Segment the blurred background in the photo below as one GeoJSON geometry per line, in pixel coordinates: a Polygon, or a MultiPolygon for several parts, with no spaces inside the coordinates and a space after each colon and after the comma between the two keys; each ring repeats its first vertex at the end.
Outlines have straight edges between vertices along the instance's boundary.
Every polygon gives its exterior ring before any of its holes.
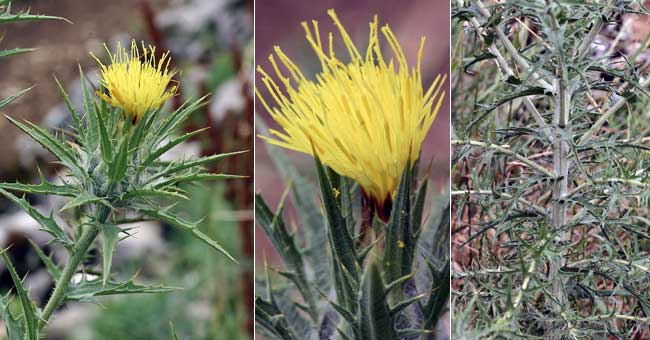
{"type": "MultiPolygon", "coordinates": [[[[305,34],[300,22],[314,19],[318,21],[322,38],[326,37],[328,32],[334,32],[335,41],[340,42],[338,31],[325,11],[333,8],[359,50],[365,52],[368,40],[369,24],[376,13],[379,17],[379,25],[389,24],[405,53],[410,64],[415,65],[421,36],[427,37],[423,54],[422,67],[423,87],[428,88],[437,74],[447,74],[449,70],[449,3],[444,1],[416,0],[406,2],[383,0],[373,0],[355,1],[335,0],[312,2],[299,2],[288,0],[275,0],[256,2],[255,37],[255,50],[256,64],[267,70],[273,70],[268,58],[275,44],[281,46],[283,50],[303,71],[308,76],[321,72],[320,65],[313,50],[305,38],[305,34]]],[[[428,164],[432,163],[430,178],[435,191],[447,191],[449,181],[449,90],[445,100],[423,146],[421,162],[423,173],[428,164]]],[[[286,188],[267,151],[267,144],[256,137],[255,166],[255,190],[263,196],[271,208],[275,208],[286,188]]],[[[256,260],[259,265],[266,259],[271,262],[276,260],[274,251],[261,228],[257,227],[255,232],[256,248],[256,260]]],[[[295,152],[285,153],[303,175],[315,181],[314,158],[295,152]]],[[[258,102],[256,119],[262,120],[271,127],[278,127],[258,102]]],[[[337,55],[348,56],[340,43],[337,55]]],[[[388,46],[382,36],[379,40],[383,47],[388,46]]],[[[264,266],[257,265],[258,273],[264,266]]],[[[287,212],[292,213],[290,205],[287,212]]],[[[260,79],[256,73],[256,82],[260,79]]]]}
{"type": "MultiPolygon", "coordinates": [[[[238,150],[252,150],[248,154],[215,164],[214,171],[252,176],[245,180],[225,181],[187,188],[192,199],[177,206],[189,220],[205,218],[200,228],[225,247],[241,264],[235,264],[197,240],[160,223],[140,223],[134,237],[119,243],[114,262],[114,272],[127,279],[137,274],[139,282],[156,283],[185,288],[175,292],[153,295],[134,295],[99,299],[101,305],[69,304],[59,311],[50,323],[47,339],[85,340],[170,339],[169,322],[173,322],[179,339],[252,339],[252,235],[253,109],[252,88],[253,44],[252,40],[253,0],[160,0],[136,1],[14,0],[13,12],[30,9],[31,13],[65,17],[72,22],[50,21],[3,25],[0,30],[2,48],[39,47],[35,52],[4,59],[0,66],[0,98],[5,98],[25,88],[36,85],[27,95],[2,110],[5,114],[34,122],[51,130],[65,128],[70,118],[59,95],[53,77],[58,77],[72,98],[73,103],[80,103],[79,65],[83,68],[89,81],[97,83],[96,64],[88,52],[105,57],[103,42],[112,48],[118,40],[127,45],[132,38],[158,46],[158,51],[170,50],[174,68],[182,72],[175,78],[180,81],[180,95],[167,103],[170,110],[186,99],[211,93],[209,105],[193,114],[185,129],[211,126],[202,136],[178,147],[175,154],[210,154],[238,150]]],[[[52,282],[26,239],[32,239],[58,260],[64,260],[61,250],[47,244],[48,238],[31,219],[3,199],[0,203],[0,247],[12,246],[9,253],[21,276],[29,273],[25,284],[41,306],[52,288],[52,282]]],[[[58,169],[46,152],[3,119],[0,123],[0,181],[38,182],[38,167],[49,178],[56,178],[58,169]]],[[[5,294],[13,285],[3,263],[0,267],[0,293],[5,294]]],[[[26,197],[46,212],[58,203],[43,196],[26,197]]]]}
{"type": "MultiPolygon", "coordinates": [[[[417,0],[408,1],[374,0],[353,1],[337,0],[302,2],[288,0],[256,1],[255,14],[255,62],[267,70],[273,70],[268,58],[274,45],[279,45],[283,50],[301,69],[307,77],[321,71],[320,64],[313,50],[305,38],[305,32],[299,23],[314,19],[318,21],[322,38],[326,39],[328,32],[334,32],[338,56],[347,56],[335,26],[326,12],[331,8],[335,10],[339,18],[359,50],[365,54],[368,40],[369,24],[376,13],[379,17],[379,25],[389,24],[405,53],[410,64],[415,65],[421,36],[427,37],[423,54],[422,67],[423,86],[427,88],[438,74],[447,74],[449,70],[449,2],[443,1],[417,0]]],[[[422,177],[430,161],[432,166],[429,174],[434,192],[448,193],[449,180],[449,91],[446,91],[446,98],[423,146],[421,162],[421,173],[422,177]]],[[[275,148],[256,137],[255,142],[255,191],[261,194],[271,209],[275,209],[286,189],[286,184],[269,154],[268,148],[275,148]]],[[[255,248],[256,274],[261,278],[264,274],[264,261],[275,267],[280,264],[280,259],[260,226],[255,229],[255,248]]],[[[299,153],[282,150],[303,176],[316,183],[313,157],[299,153]]],[[[277,127],[261,104],[256,104],[256,122],[259,134],[261,130],[259,121],[271,127],[277,127]]],[[[286,220],[291,222],[299,220],[290,202],[286,202],[286,220]]],[[[386,49],[388,45],[380,33],[380,44],[386,49]]],[[[259,81],[261,77],[257,73],[254,78],[259,81]]],[[[314,198],[319,193],[314,190],[314,198]]]]}

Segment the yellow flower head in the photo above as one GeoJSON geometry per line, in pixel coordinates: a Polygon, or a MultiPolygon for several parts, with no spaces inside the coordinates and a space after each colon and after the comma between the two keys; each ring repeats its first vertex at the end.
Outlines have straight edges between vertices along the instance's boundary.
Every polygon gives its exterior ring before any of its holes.
{"type": "Polygon", "coordinates": [[[111,60],[110,65],[105,65],[93,55],[100,65],[101,71],[100,81],[103,86],[107,90],[108,94],[97,92],[100,97],[111,105],[122,108],[127,116],[136,122],[149,110],[159,108],[167,99],[176,94],[176,86],[169,87],[175,72],[170,72],[168,68],[170,61],[169,52],[164,53],[158,62],[155,58],[155,47],[150,46],[146,48],[143,42],[141,51],[138,47],[136,41],[132,39],[130,54],[118,42],[115,53],[111,53],[105,45],[111,60]]]}
{"type": "Polygon", "coordinates": [[[261,66],[257,68],[262,81],[275,104],[272,108],[256,88],[256,93],[262,104],[276,122],[282,127],[283,131],[271,130],[272,137],[262,137],[270,143],[289,149],[309,154],[316,153],[323,163],[340,174],[357,181],[379,209],[391,203],[402,173],[408,161],[412,162],[418,158],[423,141],[443,101],[446,91],[441,91],[446,77],[438,75],[427,91],[423,89],[420,68],[425,39],[421,39],[416,67],[410,69],[402,49],[388,25],[382,27],[381,31],[392,52],[393,58],[386,62],[379,43],[379,32],[377,15],[370,24],[369,44],[364,56],[360,54],[333,10],[327,12],[337,27],[351,60],[344,64],[334,53],[332,32],[326,47],[321,40],[317,21],[312,21],[312,27],[303,22],[307,40],[315,52],[323,68],[312,80],[305,77],[299,68],[276,45],[275,54],[288,73],[281,71],[275,56],[270,55],[269,59],[283,90],[261,66]]]}

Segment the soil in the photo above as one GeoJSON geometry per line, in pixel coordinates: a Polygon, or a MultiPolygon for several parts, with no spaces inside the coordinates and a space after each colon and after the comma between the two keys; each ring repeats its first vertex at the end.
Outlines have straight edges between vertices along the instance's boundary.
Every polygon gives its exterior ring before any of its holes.
{"type": "MultiPolygon", "coordinates": [[[[61,102],[57,87],[53,79],[54,74],[65,85],[78,79],[78,65],[90,72],[95,66],[95,61],[90,57],[89,52],[101,53],[103,42],[109,42],[119,34],[131,35],[135,38],[147,38],[141,8],[142,1],[124,0],[105,1],[45,0],[30,0],[26,1],[14,0],[12,7],[12,13],[29,9],[31,14],[44,14],[64,17],[71,21],[45,21],[8,24],[0,27],[0,34],[5,37],[0,43],[0,49],[8,49],[18,47],[38,47],[37,51],[16,56],[0,59],[0,98],[4,98],[30,86],[37,85],[22,98],[2,109],[1,113],[39,123],[51,108],[61,102]]],[[[6,120],[0,119],[0,145],[5,146],[0,154],[0,180],[7,180],[20,175],[17,163],[19,150],[16,142],[21,132],[6,120]]],[[[151,0],[155,10],[163,7],[167,1],[161,0],[151,0]]]]}

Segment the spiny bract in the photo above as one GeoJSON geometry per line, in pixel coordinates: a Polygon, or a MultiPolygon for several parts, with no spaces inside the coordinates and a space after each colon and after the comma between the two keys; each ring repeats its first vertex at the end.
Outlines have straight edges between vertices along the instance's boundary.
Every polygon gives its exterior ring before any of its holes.
{"type": "Polygon", "coordinates": [[[285,77],[273,55],[268,56],[276,75],[284,86],[284,90],[258,65],[262,81],[276,105],[271,107],[256,88],[256,93],[262,104],[284,131],[271,130],[272,137],[262,137],[270,143],[289,149],[318,156],[324,164],[330,167],[339,174],[354,179],[375,202],[380,207],[391,200],[407,162],[416,160],[419,156],[422,143],[444,99],[445,91],[441,91],[446,77],[438,75],[427,91],[423,89],[420,68],[425,39],[421,38],[417,67],[410,70],[402,48],[388,25],[380,28],[397,62],[397,67],[391,58],[388,63],[384,59],[379,42],[379,32],[377,15],[370,24],[369,44],[364,57],[360,54],[333,10],[327,12],[337,27],[344,42],[351,61],[344,64],[334,53],[332,32],[329,34],[328,55],[321,40],[317,21],[312,21],[313,31],[306,22],[302,23],[309,43],[314,50],[322,66],[322,71],[315,76],[315,80],[309,80],[278,46],[274,47],[275,54],[291,77],[285,77]]]}
{"type": "Polygon", "coordinates": [[[108,94],[97,91],[98,95],[109,104],[123,109],[126,115],[136,122],[148,111],[159,108],[167,99],[176,94],[176,86],[169,86],[176,72],[170,72],[168,68],[170,61],[169,52],[164,53],[157,62],[155,56],[155,46],[145,47],[143,42],[141,52],[136,42],[132,39],[130,53],[118,43],[114,54],[105,46],[112,62],[108,65],[104,65],[98,58],[93,55],[100,65],[101,70],[100,81],[108,94]]]}

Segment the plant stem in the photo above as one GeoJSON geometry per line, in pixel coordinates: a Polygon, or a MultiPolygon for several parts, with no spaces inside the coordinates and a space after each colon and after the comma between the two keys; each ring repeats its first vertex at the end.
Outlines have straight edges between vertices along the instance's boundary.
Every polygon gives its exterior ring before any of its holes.
{"type": "Polygon", "coordinates": [[[72,255],[64,268],[61,276],[57,282],[54,290],[43,311],[39,325],[39,328],[42,328],[59,305],[64,297],[65,292],[73,276],[76,272],[79,265],[85,256],[88,250],[99,233],[99,228],[93,225],[90,225],[84,229],[74,248],[72,255]]]}
{"type": "MultiPolygon", "coordinates": [[[[55,310],[61,303],[65,296],[65,292],[70,284],[72,278],[89,249],[100,232],[100,228],[90,223],[82,232],[76,243],[70,258],[66,264],[60,277],[57,281],[54,289],[44,309],[39,322],[39,329],[43,328],[55,310]]],[[[100,224],[105,222],[110,211],[106,206],[100,206],[96,214],[96,219],[100,224]]]]}
{"type": "MultiPolygon", "coordinates": [[[[567,85],[566,66],[564,62],[564,47],[560,38],[560,28],[551,1],[547,0],[547,5],[555,39],[553,39],[558,56],[558,64],[556,68],[557,77],[554,81],[555,93],[555,100],[553,122],[557,132],[552,145],[554,171],[557,177],[553,185],[553,203],[551,209],[551,222],[556,234],[555,240],[562,244],[567,238],[563,229],[566,224],[567,218],[568,166],[569,145],[564,136],[569,128],[571,92],[567,85]]],[[[566,303],[566,296],[563,281],[559,271],[564,265],[564,255],[562,251],[550,259],[549,264],[548,278],[552,285],[552,291],[555,301],[551,300],[552,309],[560,316],[566,303]]],[[[549,339],[558,340],[562,337],[554,334],[549,339]]],[[[547,334],[552,330],[552,322],[546,330],[547,334]]]]}

